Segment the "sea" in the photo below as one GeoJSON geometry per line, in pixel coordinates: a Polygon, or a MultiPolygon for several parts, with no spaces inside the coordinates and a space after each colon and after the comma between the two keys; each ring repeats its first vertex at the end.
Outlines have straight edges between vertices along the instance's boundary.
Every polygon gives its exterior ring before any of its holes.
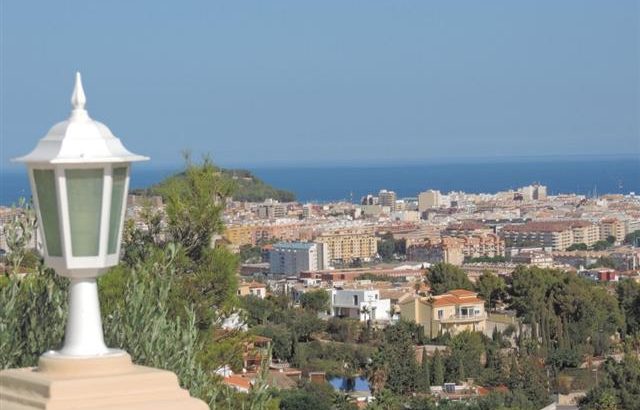
{"type": "MultiPolygon", "coordinates": [[[[492,193],[516,188],[534,183],[546,185],[550,194],[575,193],[591,196],[614,193],[628,194],[634,192],[640,194],[640,158],[627,157],[599,159],[564,159],[476,162],[459,161],[403,164],[363,165],[272,166],[244,167],[266,182],[278,188],[294,192],[300,202],[359,201],[361,197],[369,193],[376,194],[380,189],[394,190],[399,198],[416,197],[418,193],[428,189],[436,189],[442,192],[461,191],[472,193],[492,193]]],[[[0,205],[10,206],[20,197],[30,198],[30,191],[25,169],[13,168],[0,170],[0,205]]],[[[145,188],[179,171],[178,167],[134,167],[132,171],[131,188],[145,188]]]]}

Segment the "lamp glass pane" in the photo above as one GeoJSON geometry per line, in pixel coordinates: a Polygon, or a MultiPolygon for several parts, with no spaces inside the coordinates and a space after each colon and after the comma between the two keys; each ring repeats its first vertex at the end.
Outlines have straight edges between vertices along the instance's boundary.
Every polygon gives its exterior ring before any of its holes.
{"type": "Polygon", "coordinates": [[[42,170],[34,169],[33,174],[36,187],[36,191],[44,236],[47,252],[49,256],[58,257],[62,256],[62,249],[61,245],[57,195],[55,183],[55,176],[53,170],[42,170]]]}
{"type": "Polygon", "coordinates": [[[121,218],[123,205],[125,194],[125,186],[127,171],[126,167],[113,168],[112,185],[112,191],[110,208],[109,225],[108,254],[112,254],[116,252],[118,247],[118,242],[121,226],[121,218]]]}
{"type": "Polygon", "coordinates": [[[72,255],[77,257],[90,256],[98,256],[99,252],[101,214],[102,206],[103,176],[103,169],[65,169],[71,235],[72,255]]]}

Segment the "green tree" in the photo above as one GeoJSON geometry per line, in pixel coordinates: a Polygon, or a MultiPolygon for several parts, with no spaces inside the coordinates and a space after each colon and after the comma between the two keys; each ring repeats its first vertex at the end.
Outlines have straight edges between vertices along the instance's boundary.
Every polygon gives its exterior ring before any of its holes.
{"type": "Polygon", "coordinates": [[[620,307],[625,317],[625,333],[628,335],[632,335],[640,332],[640,283],[629,280],[625,281],[620,281],[616,287],[616,291],[620,307]]]}
{"type": "Polygon", "coordinates": [[[394,255],[395,249],[395,242],[392,235],[390,238],[384,238],[378,241],[377,249],[378,247],[378,253],[383,260],[388,261],[392,260],[394,255]]]}
{"type": "Polygon", "coordinates": [[[281,400],[280,405],[280,410],[331,410],[335,398],[335,394],[327,384],[304,383],[298,389],[292,390],[285,390],[280,393],[281,400]]]}
{"type": "Polygon", "coordinates": [[[493,309],[499,300],[503,299],[506,295],[506,284],[502,278],[490,272],[484,272],[477,281],[476,288],[480,296],[485,300],[485,304],[488,309],[493,309]]]}
{"type": "MultiPolygon", "coordinates": [[[[15,274],[23,267],[23,263],[30,252],[30,247],[36,231],[36,216],[34,211],[24,198],[20,198],[17,206],[13,207],[11,212],[9,221],[4,224],[4,236],[8,252],[6,257],[8,262],[11,267],[11,272],[15,274]]],[[[31,264],[30,268],[34,268],[35,264],[31,264]]]]}
{"type": "Polygon", "coordinates": [[[213,235],[223,231],[223,225],[221,217],[224,206],[224,199],[232,195],[233,184],[221,176],[221,171],[206,157],[201,164],[193,164],[186,155],[186,169],[179,175],[168,179],[157,189],[164,198],[168,232],[171,241],[181,244],[189,258],[199,262],[206,250],[210,249],[213,235]]]}
{"type": "Polygon", "coordinates": [[[556,270],[531,267],[518,267],[512,275],[512,285],[510,289],[511,306],[523,320],[531,326],[532,338],[528,339],[536,345],[539,339],[541,348],[550,355],[554,349],[569,349],[585,351],[592,350],[599,354],[607,351],[609,338],[624,326],[624,320],[616,298],[604,289],[579,278],[574,274],[556,270]]]}
{"type": "Polygon", "coordinates": [[[640,409],[640,359],[634,356],[627,354],[619,364],[614,359],[607,359],[600,372],[602,376],[599,384],[591,389],[587,394],[585,398],[581,400],[579,408],[583,410],[610,409],[628,409],[632,410],[636,409],[640,409]]]}
{"type": "Polygon", "coordinates": [[[57,275],[50,269],[45,269],[36,274],[31,274],[21,277],[14,275],[8,278],[4,277],[0,278],[0,368],[10,368],[36,366],[39,356],[47,350],[60,348],[63,337],[68,308],[67,294],[68,280],[57,275]]]}
{"type": "Polygon", "coordinates": [[[630,245],[636,246],[640,246],[640,230],[636,230],[626,235],[624,239],[624,243],[630,245]]]}
{"type": "Polygon", "coordinates": [[[426,349],[422,349],[422,354],[420,368],[418,376],[418,390],[422,392],[428,393],[430,392],[431,378],[430,363],[430,359],[427,354],[426,349]]]}
{"type": "Polygon", "coordinates": [[[588,246],[584,243],[576,243],[571,245],[565,250],[570,251],[583,251],[588,250],[588,246]]]}
{"type": "Polygon", "coordinates": [[[303,293],[300,298],[300,303],[302,307],[316,313],[321,312],[328,310],[329,306],[329,294],[326,290],[322,289],[318,289],[316,290],[312,290],[308,292],[303,293]]]}
{"type": "MultiPolygon", "coordinates": [[[[605,250],[609,248],[614,244],[608,240],[599,240],[592,245],[591,249],[596,251],[600,251],[605,250]]],[[[615,242],[615,237],[613,237],[613,238],[615,242]]]]}
{"type": "Polygon", "coordinates": [[[473,284],[468,278],[466,273],[461,269],[453,265],[445,263],[438,263],[430,268],[427,274],[427,279],[434,294],[438,295],[454,289],[463,289],[472,290],[474,289],[473,284]]]}
{"type": "Polygon", "coordinates": [[[457,382],[464,381],[467,377],[478,378],[482,373],[483,367],[480,361],[484,350],[483,336],[477,332],[464,331],[454,336],[450,339],[448,344],[450,353],[446,361],[446,368],[445,381],[450,382],[457,382]]]}
{"type": "Polygon", "coordinates": [[[251,332],[261,336],[267,337],[271,339],[272,350],[273,356],[277,359],[284,361],[288,361],[292,359],[293,355],[293,349],[294,337],[291,331],[285,326],[281,324],[277,325],[273,324],[257,326],[251,329],[251,332]]]}
{"type": "MultiPolygon", "coordinates": [[[[408,328],[397,324],[384,328],[383,335],[383,341],[380,347],[377,366],[383,369],[384,376],[384,387],[394,393],[402,395],[415,391],[417,386],[418,367],[416,360],[412,336],[408,328]]],[[[375,383],[375,381],[370,378],[371,383],[375,383]]]]}
{"type": "Polygon", "coordinates": [[[432,359],[432,385],[439,386],[443,386],[445,379],[445,370],[444,361],[442,356],[439,350],[436,350],[432,359]]]}

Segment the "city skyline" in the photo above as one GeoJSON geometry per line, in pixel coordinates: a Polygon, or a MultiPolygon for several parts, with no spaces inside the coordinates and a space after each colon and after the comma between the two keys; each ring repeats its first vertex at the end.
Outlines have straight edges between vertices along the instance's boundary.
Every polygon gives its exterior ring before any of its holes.
{"type": "Polygon", "coordinates": [[[1,109],[2,168],[10,167],[8,160],[27,151],[28,142],[45,135],[50,124],[65,117],[74,71],[83,71],[91,116],[112,125],[115,135],[129,140],[133,149],[147,151],[156,165],[180,164],[180,151],[190,149],[196,157],[208,153],[224,167],[284,164],[355,163],[450,160],[501,160],[523,157],[640,155],[640,91],[638,2],[539,2],[532,4],[497,2],[465,3],[463,8],[438,2],[370,3],[367,7],[354,3],[299,4],[291,1],[247,6],[199,3],[178,8],[142,2],[120,7],[73,2],[62,5],[41,4],[39,14],[21,2],[2,2],[1,109]]]}

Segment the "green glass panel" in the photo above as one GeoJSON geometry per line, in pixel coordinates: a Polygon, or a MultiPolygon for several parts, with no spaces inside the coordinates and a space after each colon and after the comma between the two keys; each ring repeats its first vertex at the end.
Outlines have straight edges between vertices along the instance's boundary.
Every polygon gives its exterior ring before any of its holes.
{"type": "Polygon", "coordinates": [[[123,167],[119,168],[114,168],[112,179],[113,180],[110,210],[109,230],[108,249],[108,254],[112,254],[116,252],[118,243],[122,211],[125,192],[125,186],[127,171],[127,167],[123,167]]]}
{"type": "Polygon", "coordinates": [[[62,256],[62,251],[59,227],[58,203],[55,182],[54,170],[39,170],[35,169],[33,173],[35,184],[42,225],[46,247],[49,256],[59,257],[62,256]]]}
{"type": "Polygon", "coordinates": [[[77,257],[90,256],[98,256],[99,251],[101,212],[103,184],[103,169],[71,169],[65,171],[67,187],[67,193],[69,209],[69,216],[71,235],[72,255],[77,257]]]}

